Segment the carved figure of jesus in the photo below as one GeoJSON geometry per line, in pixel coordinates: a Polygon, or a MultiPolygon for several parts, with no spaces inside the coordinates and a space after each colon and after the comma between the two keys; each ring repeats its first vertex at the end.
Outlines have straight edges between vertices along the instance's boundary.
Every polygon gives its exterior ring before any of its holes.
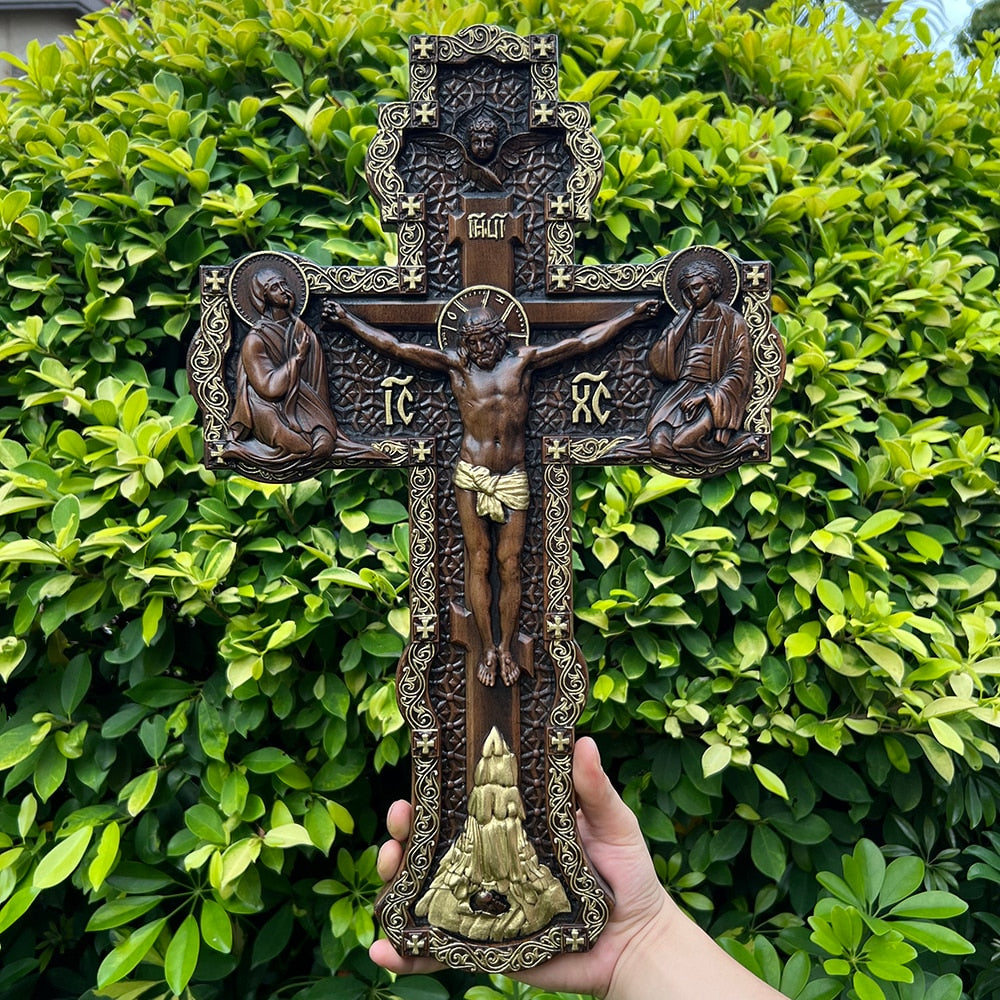
{"type": "Polygon", "coordinates": [[[521,562],[530,499],[525,465],[526,435],[532,372],[607,345],[619,332],[638,319],[655,315],[662,304],[657,300],[640,301],[613,318],[557,342],[544,345],[512,345],[506,327],[497,313],[487,306],[468,309],[459,323],[457,347],[443,349],[406,342],[361,320],[333,300],[326,301],[323,318],[344,325],[370,346],[394,359],[422,369],[448,375],[462,424],[462,439],[453,481],[465,552],[465,593],[481,642],[482,653],[476,674],[483,685],[494,686],[498,672],[504,684],[512,687],[522,672],[514,652],[522,591],[521,562]],[[497,604],[500,639],[495,641],[492,616],[493,600],[490,571],[494,561],[498,569],[499,589],[497,604]],[[491,537],[490,523],[495,526],[495,545],[491,537]]]}

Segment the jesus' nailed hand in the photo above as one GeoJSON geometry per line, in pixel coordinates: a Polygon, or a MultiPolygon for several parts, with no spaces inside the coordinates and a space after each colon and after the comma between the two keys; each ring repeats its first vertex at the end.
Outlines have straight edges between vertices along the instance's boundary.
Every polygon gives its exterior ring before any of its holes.
{"type": "Polygon", "coordinates": [[[634,321],[656,315],[662,303],[653,299],[637,303],[617,316],[557,342],[543,345],[512,345],[506,327],[495,311],[487,306],[471,308],[460,318],[457,347],[444,349],[406,342],[365,322],[331,299],[323,305],[323,320],[342,324],[375,350],[421,369],[448,374],[462,424],[462,441],[453,481],[464,545],[467,600],[480,637],[482,653],[476,674],[483,685],[494,686],[498,671],[505,685],[512,686],[522,672],[514,653],[522,589],[521,560],[529,502],[525,454],[531,376],[535,370],[562,362],[603,346],[634,321]],[[497,607],[500,636],[495,642],[492,615],[494,602],[489,573],[494,559],[498,568],[499,588],[497,607]],[[495,550],[489,528],[490,521],[496,523],[495,550]]]}

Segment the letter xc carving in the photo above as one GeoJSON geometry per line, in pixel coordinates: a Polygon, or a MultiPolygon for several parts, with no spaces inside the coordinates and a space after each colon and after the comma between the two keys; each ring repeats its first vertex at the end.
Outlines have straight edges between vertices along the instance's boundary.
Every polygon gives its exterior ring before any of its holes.
{"type": "Polygon", "coordinates": [[[411,100],[381,105],[366,170],[385,225],[398,229],[398,261],[390,266],[319,266],[298,256],[264,250],[202,271],[202,322],[189,351],[190,382],[204,414],[206,465],[269,482],[294,482],[332,467],[402,466],[409,470],[411,635],[396,673],[399,706],[412,731],[414,824],[403,868],[376,904],[381,925],[400,952],[429,955],[453,967],[498,972],[529,968],[556,954],[592,948],[614,905],[577,840],[571,773],[573,727],[585,705],[588,669],[573,638],[571,472],[575,464],[653,464],[681,476],[710,476],[770,456],[771,405],[783,376],[784,352],[770,321],[770,266],[696,246],[644,264],[580,265],[574,257],[574,225],[588,221],[604,165],[586,105],[559,101],[556,39],[479,26],[452,35],[411,38],[411,100]]]}

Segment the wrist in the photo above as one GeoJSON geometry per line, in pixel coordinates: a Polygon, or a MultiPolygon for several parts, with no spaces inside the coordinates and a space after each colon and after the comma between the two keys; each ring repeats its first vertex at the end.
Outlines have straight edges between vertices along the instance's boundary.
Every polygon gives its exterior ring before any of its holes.
{"type": "Polygon", "coordinates": [[[659,901],[650,910],[651,914],[629,939],[616,962],[604,1000],[665,1000],[664,984],[668,981],[672,957],[676,950],[675,939],[679,938],[678,923],[687,920],[664,888],[659,887],[659,901]]]}

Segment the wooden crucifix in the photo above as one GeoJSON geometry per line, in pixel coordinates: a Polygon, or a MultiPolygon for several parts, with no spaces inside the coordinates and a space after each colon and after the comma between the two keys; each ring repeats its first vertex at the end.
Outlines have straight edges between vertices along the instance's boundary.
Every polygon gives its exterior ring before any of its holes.
{"type": "Polygon", "coordinates": [[[710,476],[770,455],[770,406],[783,378],[784,352],[770,321],[770,267],[708,247],[692,247],[646,264],[582,265],[575,262],[573,226],[588,219],[604,166],[586,105],[559,101],[555,37],[522,37],[492,26],[475,26],[454,35],[410,39],[410,101],[383,104],[366,166],[384,223],[398,230],[398,260],[389,267],[320,266],[291,254],[263,250],[227,266],[202,268],[202,324],[189,350],[189,377],[205,418],[206,464],[270,482],[296,481],[330,467],[398,465],[409,469],[411,635],[397,670],[397,698],[412,735],[414,822],[402,870],[376,903],[381,924],[400,953],[431,956],[453,967],[498,973],[529,968],[556,954],[590,949],[614,905],[577,840],[571,775],[574,726],[586,704],[587,668],[573,639],[571,483],[574,464],[652,464],[682,476],[710,476]]]}

